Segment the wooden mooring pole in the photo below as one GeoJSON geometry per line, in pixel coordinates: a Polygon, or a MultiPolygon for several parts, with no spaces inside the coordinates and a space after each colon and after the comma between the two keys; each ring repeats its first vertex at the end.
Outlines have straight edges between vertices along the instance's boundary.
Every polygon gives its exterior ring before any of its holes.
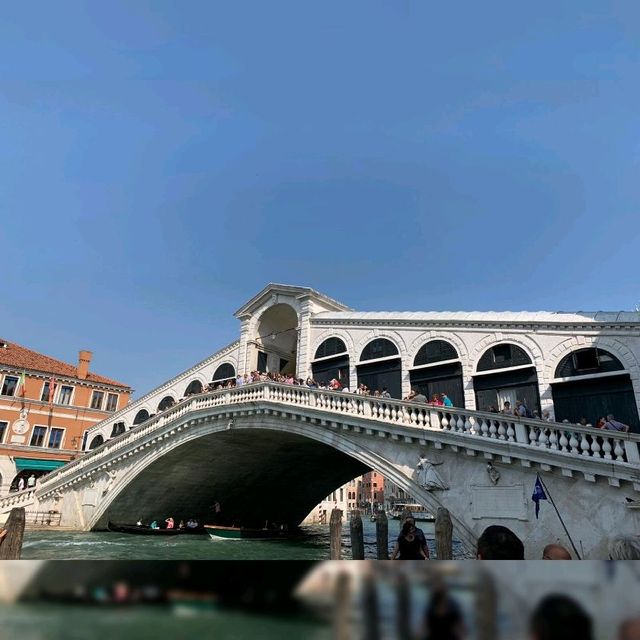
{"type": "Polygon", "coordinates": [[[498,603],[496,585],[493,577],[487,571],[480,571],[477,579],[475,603],[476,612],[477,640],[498,640],[499,636],[497,621],[498,611],[498,603]]]}
{"type": "Polygon", "coordinates": [[[24,507],[17,507],[12,509],[6,522],[3,528],[6,533],[0,540],[0,560],[13,560],[20,559],[22,547],[25,524],[25,511],[24,507]]]}
{"type": "Polygon", "coordinates": [[[351,640],[351,618],[352,614],[351,607],[350,580],[350,576],[345,572],[340,572],[337,576],[335,590],[334,629],[334,636],[335,640],[351,640]]]}
{"type": "Polygon", "coordinates": [[[438,507],[435,522],[436,554],[438,560],[451,560],[453,555],[452,550],[452,537],[453,527],[449,511],[443,507],[438,507]]]}
{"type": "Polygon", "coordinates": [[[331,513],[330,522],[330,560],[341,560],[342,535],[342,512],[339,508],[334,508],[331,513]]]}
{"type": "Polygon", "coordinates": [[[364,549],[363,526],[361,515],[359,510],[354,510],[351,512],[350,525],[350,531],[352,555],[352,560],[364,560],[364,549]]]}
{"type": "Polygon", "coordinates": [[[396,589],[396,633],[398,640],[412,640],[413,637],[411,627],[411,613],[410,590],[408,581],[406,575],[400,573],[396,578],[397,582],[396,589]]]}
{"type": "Polygon", "coordinates": [[[363,638],[366,640],[381,640],[380,626],[381,628],[378,602],[378,598],[376,580],[371,571],[367,571],[363,579],[363,638]]]}
{"type": "Polygon", "coordinates": [[[389,560],[388,551],[388,522],[386,514],[383,510],[378,510],[376,517],[376,533],[377,555],[377,560],[389,560]]]}

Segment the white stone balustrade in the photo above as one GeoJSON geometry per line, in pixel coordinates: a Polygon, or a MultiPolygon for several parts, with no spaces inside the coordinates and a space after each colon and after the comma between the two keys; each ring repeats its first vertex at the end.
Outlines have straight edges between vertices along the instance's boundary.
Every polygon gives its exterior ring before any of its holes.
{"type": "MultiPolygon", "coordinates": [[[[639,436],[584,427],[563,423],[550,423],[538,420],[455,408],[449,408],[347,393],[311,389],[304,387],[261,382],[190,397],[104,444],[80,458],[49,474],[38,483],[37,491],[39,496],[51,487],[78,481],[86,471],[101,465],[108,467],[123,452],[137,446],[154,446],[153,434],[167,425],[211,408],[256,402],[303,408],[328,415],[340,416],[343,422],[350,416],[359,420],[368,420],[392,434],[395,427],[412,428],[424,434],[430,433],[432,441],[436,432],[446,433],[448,444],[454,438],[460,446],[473,446],[482,450],[483,442],[492,447],[505,447],[504,455],[512,455],[515,451],[522,458],[544,451],[549,464],[565,467],[569,460],[589,460],[602,464],[602,475],[615,476],[617,467],[624,477],[640,472],[639,436]]],[[[0,501],[0,507],[8,500],[11,496],[0,501]]]]}

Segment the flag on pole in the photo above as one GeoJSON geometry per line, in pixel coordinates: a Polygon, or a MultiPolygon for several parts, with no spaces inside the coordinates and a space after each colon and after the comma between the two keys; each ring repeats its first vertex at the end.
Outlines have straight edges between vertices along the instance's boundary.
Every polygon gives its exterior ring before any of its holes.
{"type": "Polygon", "coordinates": [[[18,384],[16,388],[16,393],[15,391],[16,396],[20,396],[24,397],[25,395],[25,390],[26,376],[24,370],[20,375],[19,379],[18,384]]]}
{"type": "Polygon", "coordinates": [[[532,499],[535,504],[535,508],[536,520],[539,516],[540,504],[540,500],[547,500],[547,496],[542,485],[539,475],[537,474],[533,492],[532,499]]]}
{"type": "Polygon", "coordinates": [[[49,405],[53,403],[54,394],[56,385],[56,381],[54,376],[52,376],[49,382],[49,399],[48,397],[49,405]]]}

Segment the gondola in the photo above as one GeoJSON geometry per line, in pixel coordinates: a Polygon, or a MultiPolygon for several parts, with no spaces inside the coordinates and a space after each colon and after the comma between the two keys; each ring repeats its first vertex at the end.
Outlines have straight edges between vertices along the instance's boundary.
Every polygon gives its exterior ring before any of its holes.
{"type": "Polygon", "coordinates": [[[273,539],[286,537],[290,534],[287,531],[276,528],[269,528],[257,529],[240,527],[211,525],[204,525],[204,529],[212,539],[224,538],[222,539],[273,539]]]}
{"type": "Polygon", "coordinates": [[[206,530],[202,527],[181,529],[177,528],[167,529],[168,528],[157,529],[153,529],[148,526],[144,526],[109,523],[107,529],[112,532],[141,535],[164,536],[189,535],[206,535],[206,530]]]}

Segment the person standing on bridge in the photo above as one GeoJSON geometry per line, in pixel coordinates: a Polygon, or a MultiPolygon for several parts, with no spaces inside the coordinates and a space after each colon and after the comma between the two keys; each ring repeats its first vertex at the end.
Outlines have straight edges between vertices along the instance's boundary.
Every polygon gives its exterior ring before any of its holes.
{"type": "Polygon", "coordinates": [[[413,395],[414,396],[410,399],[414,402],[416,402],[426,404],[427,402],[427,398],[422,392],[418,390],[412,389],[413,395]]]}
{"type": "Polygon", "coordinates": [[[602,429],[608,430],[624,432],[629,432],[630,428],[629,426],[625,424],[615,420],[613,414],[607,414],[606,421],[602,429]]]}
{"type": "Polygon", "coordinates": [[[443,406],[448,407],[453,407],[453,403],[446,393],[442,393],[441,396],[443,406]]]}
{"type": "Polygon", "coordinates": [[[18,481],[17,490],[20,491],[24,490],[25,486],[25,481],[23,477],[20,477],[18,481]]]}
{"type": "Polygon", "coordinates": [[[503,406],[503,410],[500,412],[504,415],[508,415],[512,416],[514,415],[514,411],[511,407],[511,403],[509,401],[505,401],[503,406]]]}
{"type": "Polygon", "coordinates": [[[29,477],[27,483],[27,488],[30,489],[34,487],[35,487],[36,482],[36,478],[34,474],[32,473],[29,477]]]}

